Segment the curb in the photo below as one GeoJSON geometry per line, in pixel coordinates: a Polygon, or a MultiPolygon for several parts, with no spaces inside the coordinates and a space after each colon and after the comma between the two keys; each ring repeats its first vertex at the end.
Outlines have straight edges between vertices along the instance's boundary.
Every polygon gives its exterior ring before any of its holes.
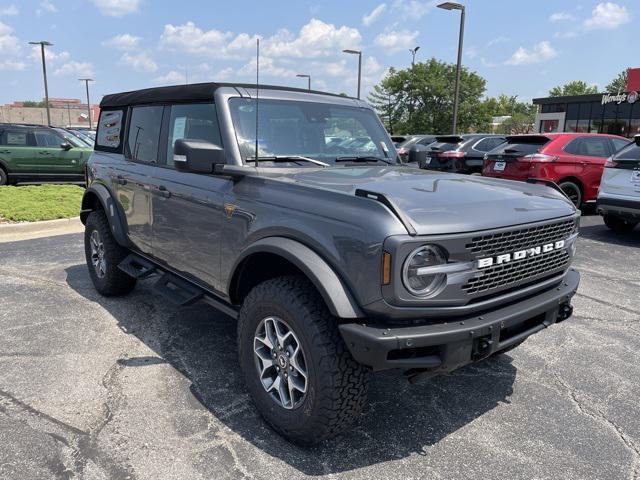
{"type": "Polygon", "coordinates": [[[0,238],[5,235],[15,235],[21,234],[44,233],[62,229],[81,228],[82,224],[79,217],[72,217],[74,218],[69,218],[43,221],[0,224],[0,238]]]}

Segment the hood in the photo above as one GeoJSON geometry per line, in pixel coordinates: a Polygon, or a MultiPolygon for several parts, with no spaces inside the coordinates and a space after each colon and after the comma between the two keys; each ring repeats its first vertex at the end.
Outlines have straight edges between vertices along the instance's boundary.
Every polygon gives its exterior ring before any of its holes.
{"type": "Polygon", "coordinates": [[[289,180],[299,184],[355,195],[356,188],[386,195],[402,212],[420,235],[459,233],[490,229],[547,220],[574,214],[576,210],[572,203],[561,193],[550,187],[522,182],[423,170],[409,167],[347,166],[308,170],[290,175],[289,180]]]}

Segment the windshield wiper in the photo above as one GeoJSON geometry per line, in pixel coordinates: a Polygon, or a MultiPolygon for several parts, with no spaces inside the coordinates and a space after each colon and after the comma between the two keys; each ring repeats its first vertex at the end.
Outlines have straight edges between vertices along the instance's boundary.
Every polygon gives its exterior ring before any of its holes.
{"type": "Polygon", "coordinates": [[[244,160],[247,162],[261,162],[265,161],[276,162],[289,162],[304,161],[312,163],[319,166],[328,167],[329,165],[327,163],[307,157],[294,155],[277,155],[275,156],[267,156],[251,157],[244,160]]]}
{"type": "Polygon", "coordinates": [[[383,162],[390,165],[393,163],[392,162],[382,158],[374,156],[341,156],[336,158],[335,162],[361,162],[365,163],[367,162],[378,161],[383,162]]]}

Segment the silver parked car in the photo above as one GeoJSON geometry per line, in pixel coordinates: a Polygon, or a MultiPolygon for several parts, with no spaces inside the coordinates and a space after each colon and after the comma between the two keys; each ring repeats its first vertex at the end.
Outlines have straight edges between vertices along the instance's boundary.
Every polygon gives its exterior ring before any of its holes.
{"type": "Polygon", "coordinates": [[[640,135],[635,135],[635,141],[619,151],[607,160],[602,177],[597,199],[597,210],[603,216],[605,224],[614,231],[625,232],[632,231],[640,221],[640,135]]]}

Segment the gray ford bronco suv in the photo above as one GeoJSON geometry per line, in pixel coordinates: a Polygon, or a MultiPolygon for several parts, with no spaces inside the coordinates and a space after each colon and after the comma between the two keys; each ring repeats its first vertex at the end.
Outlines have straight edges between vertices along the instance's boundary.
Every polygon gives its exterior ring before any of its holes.
{"type": "Polygon", "coordinates": [[[358,417],[366,398],[368,373],[385,369],[401,369],[412,381],[452,370],[516,346],[531,335],[572,315],[570,301],[578,286],[579,275],[571,266],[579,224],[579,212],[553,184],[527,183],[414,169],[400,163],[393,143],[372,109],[360,100],[317,92],[277,87],[209,83],[148,89],[105,96],[102,102],[95,149],[86,167],[87,187],[80,216],[86,227],[85,248],[90,277],[101,295],[126,295],[139,279],[154,275],[156,289],[177,305],[205,301],[238,320],[239,361],[250,394],[262,416],[281,434],[297,444],[313,444],[344,430],[358,417]]]}

